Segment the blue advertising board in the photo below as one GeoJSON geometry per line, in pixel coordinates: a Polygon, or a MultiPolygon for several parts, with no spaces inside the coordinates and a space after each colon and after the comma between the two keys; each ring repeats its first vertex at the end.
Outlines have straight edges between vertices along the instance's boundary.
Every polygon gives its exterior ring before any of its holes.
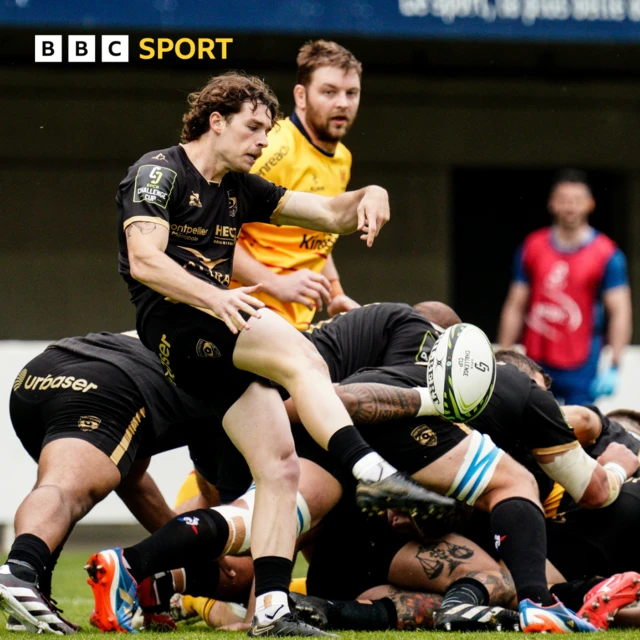
{"type": "Polygon", "coordinates": [[[4,0],[0,5],[0,24],[19,27],[104,29],[183,30],[235,33],[307,34],[313,37],[322,34],[378,37],[443,38],[623,42],[640,42],[640,0],[274,0],[267,2],[255,0],[43,0],[4,0]]]}

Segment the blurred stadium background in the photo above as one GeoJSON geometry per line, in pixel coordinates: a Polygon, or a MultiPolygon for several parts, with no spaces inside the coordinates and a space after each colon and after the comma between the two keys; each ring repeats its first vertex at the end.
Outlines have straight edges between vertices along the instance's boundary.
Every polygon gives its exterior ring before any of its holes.
{"type": "MultiPolygon", "coordinates": [[[[192,0],[2,0],[0,11],[1,168],[3,232],[0,237],[0,298],[4,300],[0,330],[1,396],[7,398],[15,373],[42,346],[11,341],[49,340],[91,331],[131,329],[134,312],[116,269],[115,190],[128,165],[146,151],[176,143],[187,94],[218,72],[237,67],[265,77],[290,112],[297,50],[307,38],[335,38],[364,62],[363,95],[358,120],[345,141],[355,157],[351,187],[378,182],[390,191],[393,219],[371,251],[354,237],[341,239],[334,254],[347,290],[359,301],[440,299],[453,305],[464,319],[476,323],[494,338],[509,279],[513,251],[527,232],[549,223],[545,204],[552,175],[559,167],[574,166],[587,170],[598,202],[592,224],[612,237],[627,255],[633,292],[640,283],[640,0],[276,0],[272,2],[192,0]],[[34,35],[128,34],[130,63],[34,63],[34,35]],[[138,42],[142,37],[233,38],[226,60],[140,60],[138,42]]],[[[0,496],[0,523],[9,521],[34,479],[35,468],[14,438],[4,403],[0,411],[1,483],[16,489],[0,496]]],[[[634,383],[640,370],[640,356],[632,350],[625,367],[621,393],[609,403],[640,409],[634,383]]],[[[170,500],[188,463],[181,458],[151,467],[170,500]]],[[[124,517],[115,498],[92,517],[95,522],[118,521],[124,517]]],[[[640,298],[634,300],[635,339],[639,338],[640,298]]]]}

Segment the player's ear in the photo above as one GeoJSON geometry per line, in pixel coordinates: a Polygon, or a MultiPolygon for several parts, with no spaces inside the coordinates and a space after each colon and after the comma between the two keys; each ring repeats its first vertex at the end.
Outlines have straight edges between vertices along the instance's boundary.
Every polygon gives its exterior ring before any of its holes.
{"type": "Polygon", "coordinates": [[[302,109],[306,109],[306,89],[304,85],[300,84],[296,84],[293,90],[293,94],[296,108],[302,109]]]}
{"type": "Polygon", "coordinates": [[[221,134],[224,129],[226,123],[225,119],[219,112],[215,111],[210,114],[209,118],[209,122],[210,128],[213,132],[217,134],[221,134]]]}

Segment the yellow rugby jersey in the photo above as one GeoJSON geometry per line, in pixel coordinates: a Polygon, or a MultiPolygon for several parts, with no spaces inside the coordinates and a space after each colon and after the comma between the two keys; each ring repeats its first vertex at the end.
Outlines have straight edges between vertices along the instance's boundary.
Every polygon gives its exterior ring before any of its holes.
{"type": "MultiPolygon", "coordinates": [[[[350,178],[352,157],[350,151],[340,142],[332,156],[313,146],[295,113],[282,121],[268,134],[269,144],[251,171],[272,182],[292,190],[315,193],[326,196],[335,196],[345,191],[350,178]]],[[[306,268],[320,274],[339,235],[320,232],[292,226],[277,226],[261,223],[249,223],[242,226],[238,241],[252,257],[278,274],[287,273],[306,268]]],[[[263,301],[267,306],[281,315],[298,329],[307,329],[316,313],[299,303],[285,303],[263,292],[253,294],[263,301]]],[[[232,278],[231,287],[242,286],[240,282],[232,278]]]]}

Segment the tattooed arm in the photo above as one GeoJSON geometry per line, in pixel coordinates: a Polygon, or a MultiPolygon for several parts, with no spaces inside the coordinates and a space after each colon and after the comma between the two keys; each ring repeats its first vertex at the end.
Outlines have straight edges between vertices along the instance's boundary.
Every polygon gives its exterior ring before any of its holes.
{"type": "MultiPolygon", "coordinates": [[[[416,390],[375,383],[355,383],[334,387],[337,393],[355,424],[371,424],[415,417],[421,406],[421,399],[419,394],[416,390]]],[[[294,423],[301,422],[291,398],[285,402],[290,421],[294,423]]]]}

